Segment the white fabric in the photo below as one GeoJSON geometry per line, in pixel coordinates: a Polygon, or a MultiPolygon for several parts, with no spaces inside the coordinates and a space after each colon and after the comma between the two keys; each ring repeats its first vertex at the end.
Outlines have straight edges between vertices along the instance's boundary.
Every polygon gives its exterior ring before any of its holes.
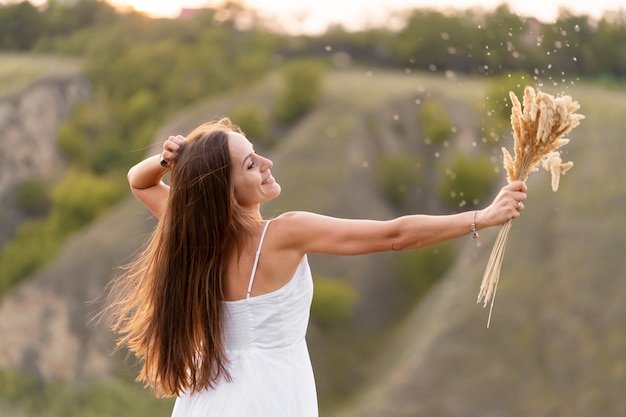
{"type": "Polygon", "coordinates": [[[171,417],[318,417],[318,409],[315,383],[305,337],[309,319],[310,306],[313,294],[313,286],[308,259],[304,256],[291,280],[283,287],[273,292],[236,301],[224,302],[225,340],[230,361],[229,370],[233,382],[220,381],[215,388],[202,391],[192,395],[182,395],[177,399],[171,417]]]}
{"type": "Polygon", "coordinates": [[[249,280],[249,284],[247,289],[246,298],[250,298],[253,284],[257,267],[261,252],[261,250],[265,235],[270,222],[271,221],[267,221],[264,227],[262,232],[257,250],[255,254],[255,258],[253,266],[249,280]]]}

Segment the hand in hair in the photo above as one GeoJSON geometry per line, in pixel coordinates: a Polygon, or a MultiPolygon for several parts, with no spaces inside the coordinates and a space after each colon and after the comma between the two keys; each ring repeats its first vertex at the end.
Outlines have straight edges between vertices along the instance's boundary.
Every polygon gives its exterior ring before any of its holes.
{"type": "Polygon", "coordinates": [[[168,171],[163,169],[163,165],[160,161],[161,157],[170,166],[176,162],[180,149],[185,145],[185,137],[178,135],[176,136],[171,136],[164,142],[162,154],[150,157],[137,164],[130,169],[127,176],[131,190],[136,197],[158,218],[160,219],[165,211],[170,189],[170,187],[161,180],[168,171]]]}
{"type": "Polygon", "coordinates": [[[177,160],[179,151],[184,145],[186,140],[184,136],[180,135],[174,136],[169,136],[167,140],[163,143],[163,151],[161,155],[162,159],[166,161],[170,166],[177,160]]]}

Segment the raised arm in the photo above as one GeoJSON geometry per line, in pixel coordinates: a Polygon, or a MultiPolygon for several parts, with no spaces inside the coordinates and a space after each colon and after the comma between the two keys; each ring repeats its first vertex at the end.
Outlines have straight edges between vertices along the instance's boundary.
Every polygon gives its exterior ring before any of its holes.
{"type": "Polygon", "coordinates": [[[480,210],[448,215],[409,215],[386,221],[340,219],[303,212],[286,213],[275,220],[272,226],[286,249],[291,248],[304,253],[320,253],[338,255],[356,255],[386,251],[403,251],[433,245],[471,233],[471,224],[475,221],[477,230],[502,224],[508,220],[518,217],[526,199],[526,185],[519,180],[504,187],[489,206],[480,210]]]}
{"type": "Polygon", "coordinates": [[[166,209],[169,195],[169,186],[162,181],[170,166],[177,159],[178,151],[185,143],[185,137],[180,136],[170,136],[163,146],[164,150],[161,154],[149,157],[138,163],[130,169],[127,176],[131,190],[135,197],[143,203],[157,218],[161,219],[166,209]],[[165,161],[162,165],[161,158],[165,161]]]}

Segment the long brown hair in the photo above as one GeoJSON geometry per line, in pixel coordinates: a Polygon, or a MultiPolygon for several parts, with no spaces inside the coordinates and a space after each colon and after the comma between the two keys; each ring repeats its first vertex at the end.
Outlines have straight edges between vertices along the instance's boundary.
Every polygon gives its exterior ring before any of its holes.
{"type": "Polygon", "coordinates": [[[234,199],[231,171],[231,160],[228,144],[228,131],[241,131],[226,118],[218,121],[205,123],[190,133],[171,170],[169,199],[166,212],[154,231],[147,246],[137,259],[126,267],[123,273],[113,281],[105,314],[110,320],[111,329],[120,335],[116,346],[127,347],[143,363],[138,379],[153,389],[157,395],[172,396],[187,391],[193,392],[212,387],[222,378],[229,380],[228,363],[224,345],[222,312],[223,300],[223,283],[228,255],[239,246],[241,233],[249,234],[255,223],[240,210],[234,199]]]}

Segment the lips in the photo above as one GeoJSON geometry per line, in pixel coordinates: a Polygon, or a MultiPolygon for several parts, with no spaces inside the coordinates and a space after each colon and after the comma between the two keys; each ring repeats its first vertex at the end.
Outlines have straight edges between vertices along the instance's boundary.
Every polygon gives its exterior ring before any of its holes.
{"type": "Polygon", "coordinates": [[[262,182],[262,185],[274,184],[275,180],[271,175],[267,179],[262,182]]]}

